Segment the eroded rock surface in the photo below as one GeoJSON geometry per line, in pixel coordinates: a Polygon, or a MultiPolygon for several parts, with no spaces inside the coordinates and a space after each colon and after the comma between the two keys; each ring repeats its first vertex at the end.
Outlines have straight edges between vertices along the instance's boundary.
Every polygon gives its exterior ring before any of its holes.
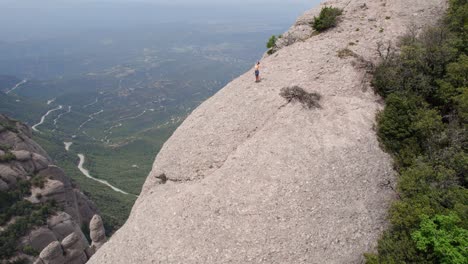
{"type": "MultiPolygon", "coordinates": [[[[36,263],[46,264],[59,263],[85,263],[93,253],[81,229],[81,225],[88,225],[93,215],[97,214],[97,208],[77,187],[72,184],[71,179],[66,176],[63,170],[54,165],[51,159],[43,149],[31,139],[31,130],[23,124],[0,114],[0,190],[4,192],[15,190],[19,185],[29,181],[31,195],[24,198],[35,204],[42,204],[53,200],[57,206],[54,214],[49,216],[46,225],[36,226],[29,231],[27,235],[19,239],[17,248],[30,248],[41,253],[36,263]]],[[[8,229],[8,225],[15,222],[14,216],[1,230],[8,229]]],[[[32,260],[34,256],[25,256],[27,260],[32,260]]]]}
{"type": "Polygon", "coordinates": [[[395,181],[390,157],[381,150],[374,131],[375,115],[383,107],[369,85],[368,66],[379,60],[376,43],[394,41],[405,33],[409,25],[414,24],[419,27],[436,21],[445,8],[445,0],[383,0],[361,1],[338,0],[322,3],[344,9],[341,21],[336,28],[311,37],[307,23],[320,11],[320,7],[306,13],[288,33],[299,35],[293,42],[262,61],[261,71],[262,83],[254,83],[252,71],[239,77],[195,110],[177,130],[160,151],[150,174],[126,224],[91,258],[90,263],[338,263],[362,263],[362,253],[374,250],[378,239],[386,225],[386,214],[394,193],[387,183],[395,181]],[[279,94],[281,89],[294,85],[322,94],[319,109],[308,109],[297,103],[287,103],[279,94]],[[338,52],[347,48],[357,55],[342,58],[338,57],[338,52]]]}

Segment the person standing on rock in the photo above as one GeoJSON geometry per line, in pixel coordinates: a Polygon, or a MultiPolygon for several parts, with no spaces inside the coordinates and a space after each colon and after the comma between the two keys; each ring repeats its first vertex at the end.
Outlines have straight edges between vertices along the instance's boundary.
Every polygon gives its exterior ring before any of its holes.
{"type": "Polygon", "coordinates": [[[260,62],[258,61],[255,66],[255,72],[256,82],[260,82],[260,75],[259,77],[260,71],[259,72],[260,66],[260,62]]]}

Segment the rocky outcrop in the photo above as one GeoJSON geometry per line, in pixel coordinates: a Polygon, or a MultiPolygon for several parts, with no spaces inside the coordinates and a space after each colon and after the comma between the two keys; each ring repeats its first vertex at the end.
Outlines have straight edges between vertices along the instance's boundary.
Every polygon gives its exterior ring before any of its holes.
{"type": "MultiPolygon", "coordinates": [[[[48,228],[41,228],[33,232],[38,238],[41,237],[43,242],[49,241],[41,252],[35,263],[40,264],[52,264],[56,263],[65,264],[85,264],[89,259],[107,240],[101,217],[98,215],[94,215],[90,223],[89,229],[91,230],[90,235],[92,239],[92,245],[90,246],[83,234],[70,215],[63,212],[53,217],[48,221],[48,228]]],[[[45,243],[41,243],[37,238],[37,244],[42,246],[45,243]]],[[[30,245],[36,249],[35,244],[31,241],[30,245]]]]}
{"type": "Polygon", "coordinates": [[[95,215],[92,219],[90,223],[90,234],[92,242],[91,247],[91,248],[95,253],[107,240],[103,223],[102,219],[99,215],[95,215]]]}
{"type": "Polygon", "coordinates": [[[39,258],[35,263],[52,264],[62,264],[66,263],[62,246],[58,241],[55,241],[51,243],[40,253],[39,258]]]}
{"type": "MultiPolygon", "coordinates": [[[[54,165],[51,159],[43,149],[31,139],[31,132],[28,127],[3,115],[0,115],[0,190],[4,192],[15,191],[19,185],[24,186],[24,182],[29,182],[31,195],[24,198],[34,204],[42,204],[53,200],[60,210],[48,217],[46,225],[36,227],[18,241],[18,248],[29,248],[41,254],[35,262],[44,264],[55,263],[85,263],[95,250],[96,246],[92,250],[85,236],[81,230],[81,226],[90,224],[92,218],[97,212],[97,208],[72,182],[61,169],[54,165]]],[[[104,244],[105,236],[101,219],[99,242],[104,244]]],[[[31,255],[26,259],[34,259],[31,255]]],[[[7,229],[8,224],[1,229],[7,229]]],[[[14,224],[14,219],[10,222],[14,224]]]]}
{"type": "Polygon", "coordinates": [[[376,113],[381,109],[380,98],[373,93],[368,80],[368,66],[379,59],[377,44],[395,40],[404,33],[411,24],[421,27],[435,20],[444,11],[445,0],[381,0],[359,1],[338,0],[326,2],[321,6],[305,14],[290,31],[292,41],[261,62],[261,83],[255,83],[251,71],[232,82],[194,111],[165,144],[155,160],[152,170],[126,224],[91,258],[90,263],[344,263],[362,263],[362,253],[375,249],[378,238],[385,227],[388,205],[395,195],[391,187],[395,179],[390,157],[381,150],[374,129],[376,113]],[[324,4],[343,8],[344,12],[337,27],[315,36],[307,24],[324,4]],[[283,87],[299,86],[307,92],[316,92],[321,95],[320,108],[308,109],[298,103],[288,102],[278,95],[283,87]],[[338,55],[342,49],[350,49],[356,56],[343,57],[338,55]]]}

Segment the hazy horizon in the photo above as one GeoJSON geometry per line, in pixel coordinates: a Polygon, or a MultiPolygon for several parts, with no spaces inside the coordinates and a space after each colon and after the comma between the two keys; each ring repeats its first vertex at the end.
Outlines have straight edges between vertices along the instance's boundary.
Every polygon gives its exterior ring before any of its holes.
{"type": "Polygon", "coordinates": [[[196,24],[212,24],[221,23],[242,28],[250,24],[261,24],[278,27],[278,30],[285,30],[294,22],[297,16],[318,4],[320,0],[296,0],[285,2],[280,0],[238,1],[229,0],[225,1],[203,0],[198,1],[178,0],[73,0],[50,0],[40,1],[26,0],[22,1],[12,0],[0,0],[0,23],[5,26],[0,28],[0,42],[10,42],[40,39],[60,38],[67,35],[82,34],[88,31],[129,30],[139,27],[148,27],[171,23],[196,24]]]}

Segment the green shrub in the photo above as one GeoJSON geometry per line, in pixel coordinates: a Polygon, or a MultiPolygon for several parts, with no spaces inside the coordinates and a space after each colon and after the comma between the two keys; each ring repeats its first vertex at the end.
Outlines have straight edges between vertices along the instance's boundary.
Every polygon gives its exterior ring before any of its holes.
{"type": "Polygon", "coordinates": [[[328,29],[336,26],[337,24],[338,17],[342,14],[343,11],[341,9],[332,7],[323,7],[318,17],[314,17],[314,21],[312,22],[312,26],[316,31],[321,32],[322,32],[328,29]]]}
{"type": "Polygon", "coordinates": [[[276,44],[277,38],[275,35],[272,35],[268,41],[266,45],[267,48],[269,49],[274,48],[276,44]]]}
{"type": "MultiPolygon", "coordinates": [[[[7,223],[14,217],[15,219],[14,223],[9,224],[0,234],[0,259],[7,259],[16,254],[18,251],[25,250],[25,248],[17,248],[18,244],[19,238],[25,235],[32,228],[46,224],[48,216],[58,209],[57,204],[55,200],[48,201],[45,203],[33,204],[24,198],[30,195],[30,189],[32,185],[31,181],[21,180],[17,182],[17,183],[15,188],[8,191],[9,192],[0,191],[0,225],[4,225],[7,223]]],[[[30,252],[26,254],[33,253],[34,252],[30,252]]]]}
{"type": "Polygon", "coordinates": [[[31,180],[31,182],[32,186],[37,187],[42,189],[43,187],[44,189],[44,185],[46,181],[47,181],[45,177],[41,176],[34,176],[31,180]]]}
{"type": "Polygon", "coordinates": [[[422,215],[422,220],[419,229],[412,233],[412,237],[416,244],[418,249],[428,254],[435,256],[437,263],[452,264],[464,264],[468,259],[468,230],[460,227],[461,218],[454,214],[448,215],[436,215],[430,219],[427,215],[422,215]]]}
{"type": "Polygon", "coordinates": [[[372,81],[375,91],[385,98],[386,107],[378,116],[378,127],[377,131],[380,142],[393,157],[399,174],[397,190],[399,199],[392,204],[389,214],[390,227],[379,241],[377,254],[364,254],[368,263],[465,263],[468,258],[467,248],[468,210],[468,192],[466,188],[468,184],[468,136],[466,132],[468,116],[468,58],[465,47],[459,43],[466,39],[466,15],[457,10],[467,10],[468,4],[466,0],[452,0],[445,22],[424,30],[420,36],[412,35],[405,36],[400,43],[401,53],[397,54],[388,47],[386,55],[379,49],[383,62],[376,67],[372,81]],[[465,25],[465,29],[456,28],[452,25],[465,25]]]}
{"type": "Polygon", "coordinates": [[[25,245],[27,246],[23,247],[23,253],[24,253],[31,256],[38,256],[39,254],[40,253],[31,246],[29,245],[25,245]]]}
{"type": "Polygon", "coordinates": [[[0,144],[0,150],[2,150],[6,152],[11,150],[12,148],[12,147],[8,145],[0,144]]]}
{"type": "MultiPolygon", "coordinates": [[[[7,259],[13,256],[18,251],[22,249],[18,247],[18,239],[27,234],[27,232],[35,227],[40,226],[46,224],[48,216],[52,214],[56,209],[56,205],[52,202],[48,202],[44,204],[33,205],[28,202],[28,210],[24,211],[16,211],[15,214],[16,218],[14,223],[10,224],[5,230],[0,233],[0,259],[7,259]]],[[[21,208],[18,206],[15,207],[19,210],[21,208]]],[[[20,207],[23,209],[25,207],[20,207]]]]}
{"type": "Polygon", "coordinates": [[[266,45],[266,46],[268,49],[267,53],[270,55],[274,53],[276,50],[276,44],[277,40],[283,38],[283,36],[281,35],[278,36],[272,35],[269,39],[266,45]]]}
{"type": "Polygon", "coordinates": [[[6,152],[4,155],[0,156],[0,162],[9,162],[13,160],[16,160],[16,156],[10,152],[6,152]]]}
{"type": "Polygon", "coordinates": [[[15,122],[11,122],[7,123],[0,122],[0,126],[3,127],[2,131],[0,132],[2,132],[6,130],[11,131],[17,133],[19,132],[15,125],[15,122]]]}

